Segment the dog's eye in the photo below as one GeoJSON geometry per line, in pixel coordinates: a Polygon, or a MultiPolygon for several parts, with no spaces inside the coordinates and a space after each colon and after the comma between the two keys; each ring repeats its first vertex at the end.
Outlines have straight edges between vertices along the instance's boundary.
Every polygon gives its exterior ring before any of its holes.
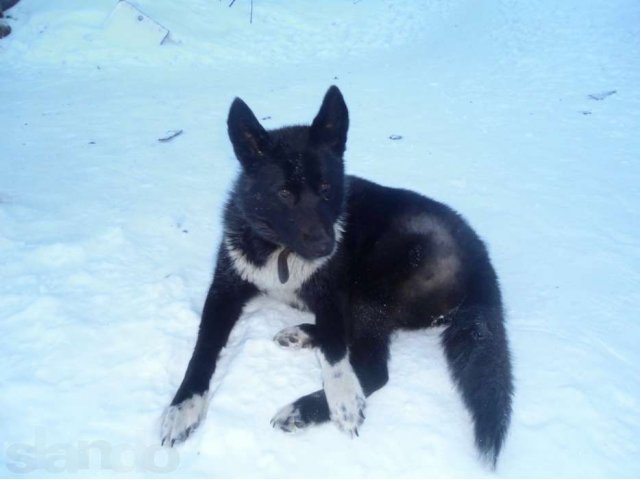
{"type": "Polygon", "coordinates": [[[283,188],[278,191],[278,195],[281,199],[285,201],[289,201],[292,199],[292,195],[291,191],[290,191],[285,188],[283,188]]]}
{"type": "Polygon", "coordinates": [[[319,193],[327,200],[329,196],[331,191],[331,185],[327,183],[324,183],[320,185],[319,189],[319,193]]]}

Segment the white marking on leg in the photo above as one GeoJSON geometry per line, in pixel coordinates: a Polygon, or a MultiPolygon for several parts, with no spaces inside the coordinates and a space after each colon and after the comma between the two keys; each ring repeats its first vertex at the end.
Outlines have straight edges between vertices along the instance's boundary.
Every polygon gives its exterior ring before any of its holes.
{"type": "Polygon", "coordinates": [[[343,431],[351,435],[358,434],[358,428],[364,420],[365,396],[358,379],[349,360],[348,351],[343,359],[332,365],[319,349],[318,355],[322,371],[323,385],[329,407],[331,420],[343,431]]]}
{"type": "Polygon", "coordinates": [[[163,414],[161,422],[161,431],[162,445],[171,446],[187,439],[188,437],[203,420],[206,417],[209,401],[207,390],[203,395],[195,395],[176,405],[172,405],[168,407],[163,414]]]}

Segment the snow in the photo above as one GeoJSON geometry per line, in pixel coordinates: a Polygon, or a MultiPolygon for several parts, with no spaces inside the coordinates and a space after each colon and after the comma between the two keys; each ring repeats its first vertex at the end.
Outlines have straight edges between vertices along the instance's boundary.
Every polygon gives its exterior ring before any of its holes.
{"type": "Polygon", "coordinates": [[[8,12],[14,33],[0,41],[0,273],[0,427],[0,475],[62,476],[369,477],[640,477],[640,329],[636,313],[640,304],[640,134],[640,6],[636,0],[466,2],[461,0],[393,1],[254,2],[253,23],[249,24],[249,0],[235,2],[138,0],[133,3],[172,33],[163,46],[142,46],[134,30],[115,40],[102,29],[116,1],[24,0],[8,12]],[[389,384],[368,400],[366,420],[353,440],[330,424],[292,435],[273,430],[268,422],[282,406],[320,387],[320,368],[313,352],[281,350],[271,339],[282,328],[313,319],[265,298],[248,305],[223,354],[213,381],[208,417],[193,438],[176,450],[159,449],[159,418],[180,382],[191,353],[221,231],[220,210],[238,167],[226,136],[225,115],[234,96],[243,97],[267,127],[311,121],[329,84],[342,89],[352,116],[347,155],[347,170],[385,184],[415,189],[458,208],[487,241],[503,286],[516,380],[513,423],[495,474],[476,459],[469,417],[448,376],[436,331],[398,334],[392,346],[389,384]],[[156,140],[179,128],[185,132],[166,144],[156,140]],[[590,97],[616,90],[600,100],[590,97]]]}

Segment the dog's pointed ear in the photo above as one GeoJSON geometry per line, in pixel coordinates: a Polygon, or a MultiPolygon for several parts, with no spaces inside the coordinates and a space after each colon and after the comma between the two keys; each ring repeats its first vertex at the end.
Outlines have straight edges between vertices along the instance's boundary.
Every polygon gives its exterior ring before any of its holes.
{"type": "Polygon", "coordinates": [[[244,168],[249,168],[254,165],[265,155],[265,151],[269,147],[270,139],[269,135],[256,118],[252,111],[243,100],[239,98],[235,98],[230,108],[227,122],[228,128],[228,133],[236,155],[238,159],[244,168]]]}
{"type": "Polygon", "coordinates": [[[342,156],[346,148],[347,131],[349,125],[348,110],[340,90],[335,86],[331,86],[325,95],[319,112],[316,116],[310,128],[310,140],[315,145],[325,145],[332,149],[338,156],[342,156]]]}

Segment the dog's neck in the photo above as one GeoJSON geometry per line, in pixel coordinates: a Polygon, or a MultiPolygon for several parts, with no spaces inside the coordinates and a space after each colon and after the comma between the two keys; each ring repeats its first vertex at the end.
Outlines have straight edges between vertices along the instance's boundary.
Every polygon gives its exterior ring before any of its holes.
{"type": "Polygon", "coordinates": [[[284,247],[265,240],[255,232],[241,214],[237,205],[229,204],[226,209],[224,244],[227,253],[230,257],[235,270],[243,279],[252,283],[266,294],[298,308],[304,308],[304,304],[298,297],[297,293],[304,283],[335,254],[340,242],[342,234],[342,220],[338,220],[335,225],[336,241],[336,249],[331,255],[313,260],[307,260],[284,247]]]}
{"type": "Polygon", "coordinates": [[[240,253],[250,262],[258,267],[264,266],[275,252],[283,249],[284,247],[265,239],[255,232],[237,204],[230,202],[225,211],[225,223],[224,241],[228,248],[232,248],[240,253]]]}

